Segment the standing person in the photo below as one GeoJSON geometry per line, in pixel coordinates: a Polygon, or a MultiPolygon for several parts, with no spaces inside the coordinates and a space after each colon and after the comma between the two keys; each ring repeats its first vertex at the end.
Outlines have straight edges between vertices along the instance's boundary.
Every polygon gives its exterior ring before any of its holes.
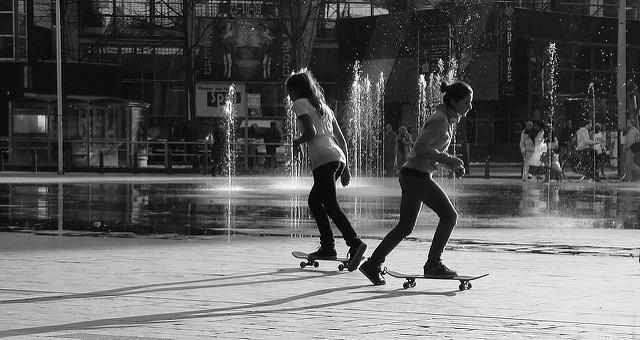
{"type": "Polygon", "coordinates": [[[580,159],[582,160],[580,163],[584,165],[583,169],[584,175],[596,181],[599,181],[599,178],[595,170],[594,157],[594,150],[592,146],[597,144],[590,136],[590,131],[593,125],[591,121],[587,120],[581,128],[577,130],[576,135],[576,150],[579,154],[580,159]]]}
{"type": "Polygon", "coordinates": [[[396,153],[397,157],[396,164],[398,168],[402,167],[406,160],[407,156],[411,149],[413,142],[412,137],[405,126],[401,125],[398,130],[398,133],[396,139],[397,143],[396,146],[396,153]]]}
{"type": "Polygon", "coordinates": [[[394,172],[396,159],[396,135],[391,124],[387,124],[385,128],[384,139],[384,166],[385,176],[392,176],[394,172]]]}
{"type": "Polygon", "coordinates": [[[597,155],[597,157],[600,157],[604,151],[605,150],[606,140],[600,124],[596,123],[594,129],[594,133],[592,138],[596,143],[593,147],[597,155]]]}
{"type": "Polygon", "coordinates": [[[528,161],[528,166],[529,170],[538,180],[544,177],[546,172],[543,166],[543,156],[548,150],[547,144],[545,141],[545,128],[544,124],[540,121],[536,121],[534,125],[533,132],[535,133],[535,137],[533,137],[534,144],[534,148],[531,156],[528,161]]]}
{"type": "Polygon", "coordinates": [[[522,130],[519,143],[521,154],[523,159],[522,178],[523,182],[526,182],[529,177],[529,161],[533,153],[535,147],[534,140],[532,136],[533,132],[533,122],[530,120],[528,120],[525,125],[525,129],[522,130]]]}
{"type": "Polygon", "coordinates": [[[592,139],[597,143],[593,147],[596,154],[596,164],[597,168],[600,168],[600,165],[603,163],[606,150],[606,138],[604,133],[603,133],[601,125],[597,122],[594,127],[594,131],[592,139]]]}
{"type": "Polygon", "coordinates": [[[559,134],[559,142],[560,146],[559,151],[560,155],[564,157],[568,155],[573,149],[576,145],[571,145],[574,137],[575,132],[573,126],[572,120],[567,120],[566,124],[559,134]]]}
{"type": "Polygon", "coordinates": [[[381,265],[385,260],[387,255],[407,236],[413,231],[423,203],[433,210],[440,217],[430,248],[427,260],[423,268],[425,276],[453,277],[458,274],[442,263],[441,256],[457,221],[457,211],[444,191],[434,180],[432,175],[438,168],[438,163],[445,164],[455,172],[458,177],[464,175],[464,164],[462,160],[447,153],[454,134],[454,128],[461,118],[465,116],[472,107],[473,93],[472,88],[466,83],[458,82],[451,85],[441,84],[441,90],[444,94],[443,103],[438,106],[436,111],[425,123],[405,163],[399,173],[399,181],[402,192],[399,223],[384,238],[372,254],[370,258],[361,265],[360,270],[374,285],[384,285],[385,281],[381,274],[381,265]]]}
{"type": "Polygon", "coordinates": [[[360,240],[348,219],[340,207],[336,192],[336,181],[339,177],[343,186],[348,186],[350,179],[350,175],[347,165],[348,154],[346,142],[333,111],[326,105],[323,90],[309,70],[303,70],[291,75],[286,81],[286,87],[290,98],[293,102],[293,109],[302,126],[302,136],[293,141],[294,155],[297,159],[301,151],[301,143],[307,143],[309,147],[309,154],[312,164],[314,183],[309,194],[308,205],[317,223],[320,234],[320,248],[309,255],[317,257],[336,257],[335,243],[329,220],[329,216],[340,231],[349,248],[349,259],[348,268],[350,272],[357,268],[367,247],[365,243],[360,240]]]}
{"type": "Polygon", "coordinates": [[[624,137],[624,154],[625,168],[626,172],[625,175],[627,181],[634,181],[634,174],[640,174],[640,166],[634,162],[634,153],[631,147],[636,142],[640,141],[640,133],[636,127],[633,119],[627,119],[627,129],[626,133],[624,137]]]}

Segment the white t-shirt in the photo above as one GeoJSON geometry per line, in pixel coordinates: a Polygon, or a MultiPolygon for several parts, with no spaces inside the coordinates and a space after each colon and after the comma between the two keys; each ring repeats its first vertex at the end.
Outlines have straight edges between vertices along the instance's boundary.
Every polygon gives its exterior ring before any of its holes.
{"type": "MultiPolygon", "coordinates": [[[[315,136],[309,142],[309,154],[313,169],[331,162],[339,161],[346,164],[346,158],[343,152],[334,139],[333,130],[333,125],[334,113],[328,106],[324,106],[325,113],[321,118],[318,114],[317,111],[307,98],[300,98],[293,103],[293,109],[297,118],[308,114],[316,131],[315,136]]],[[[303,128],[300,123],[297,129],[302,130],[303,128]]]]}

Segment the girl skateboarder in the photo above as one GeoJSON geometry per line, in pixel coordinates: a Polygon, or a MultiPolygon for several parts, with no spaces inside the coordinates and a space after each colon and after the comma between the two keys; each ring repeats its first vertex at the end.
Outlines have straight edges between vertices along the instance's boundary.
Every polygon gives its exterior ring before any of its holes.
{"type": "Polygon", "coordinates": [[[347,165],[347,149],[345,139],[333,112],[326,104],[322,89],[310,71],[304,69],[291,75],[286,81],[286,87],[290,98],[293,102],[293,108],[298,120],[302,123],[303,129],[301,137],[293,141],[293,148],[296,159],[301,152],[301,143],[308,143],[313,172],[314,183],[309,194],[308,205],[317,223],[320,234],[320,246],[317,251],[308,255],[315,257],[336,257],[334,239],[329,220],[329,216],[340,231],[349,248],[349,258],[348,271],[356,270],[367,247],[358,237],[351,224],[340,207],[337,199],[335,182],[340,177],[342,185],[346,187],[350,180],[350,175],[347,165]]]}
{"type": "Polygon", "coordinates": [[[452,169],[458,178],[464,175],[464,165],[462,160],[446,152],[451,142],[454,132],[454,125],[472,109],[473,89],[466,83],[458,82],[451,85],[441,84],[441,90],[444,94],[443,102],[425,124],[399,173],[399,180],[402,191],[399,222],[385,237],[372,254],[370,258],[360,266],[360,271],[375,285],[384,285],[385,281],[381,274],[381,265],[389,253],[399,244],[401,240],[412,232],[423,203],[433,210],[440,217],[424,268],[424,276],[432,276],[452,277],[458,274],[444,265],[441,260],[441,255],[457,221],[457,212],[446,194],[431,176],[438,167],[437,163],[443,163],[452,169]]]}

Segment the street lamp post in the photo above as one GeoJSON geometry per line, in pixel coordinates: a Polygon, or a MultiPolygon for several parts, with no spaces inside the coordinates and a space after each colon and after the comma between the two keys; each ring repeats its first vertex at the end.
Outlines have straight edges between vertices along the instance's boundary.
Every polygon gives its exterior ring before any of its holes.
{"type": "MultiPolygon", "coordinates": [[[[626,0],[619,0],[618,15],[618,28],[617,51],[617,106],[618,128],[623,130],[626,126],[626,75],[626,0]]],[[[622,163],[618,161],[618,170],[619,174],[622,174],[623,168],[621,165],[622,163]]],[[[618,146],[618,159],[620,160],[622,155],[621,148],[618,146]]],[[[617,143],[620,147],[620,142],[617,143]]]]}
{"type": "Polygon", "coordinates": [[[63,130],[62,123],[63,107],[62,84],[62,29],[61,0],[56,0],[55,3],[56,27],[56,65],[57,99],[57,120],[58,168],[57,172],[59,176],[64,173],[63,164],[63,148],[62,144],[63,138],[63,130]]]}

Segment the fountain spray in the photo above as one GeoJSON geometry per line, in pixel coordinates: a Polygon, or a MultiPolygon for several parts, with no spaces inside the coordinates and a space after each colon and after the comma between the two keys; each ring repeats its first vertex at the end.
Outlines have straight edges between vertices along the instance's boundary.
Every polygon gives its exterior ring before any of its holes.
{"type": "Polygon", "coordinates": [[[236,139],[235,130],[235,120],[236,116],[235,103],[235,86],[233,83],[229,88],[224,106],[224,113],[225,121],[224,119],[225,137],[225,148],[224,167],[223,171],[228,179],[228,189],[231,189],[233,185],[233,180],[236,170],[236,158],[235,143],[236,139]]]}

